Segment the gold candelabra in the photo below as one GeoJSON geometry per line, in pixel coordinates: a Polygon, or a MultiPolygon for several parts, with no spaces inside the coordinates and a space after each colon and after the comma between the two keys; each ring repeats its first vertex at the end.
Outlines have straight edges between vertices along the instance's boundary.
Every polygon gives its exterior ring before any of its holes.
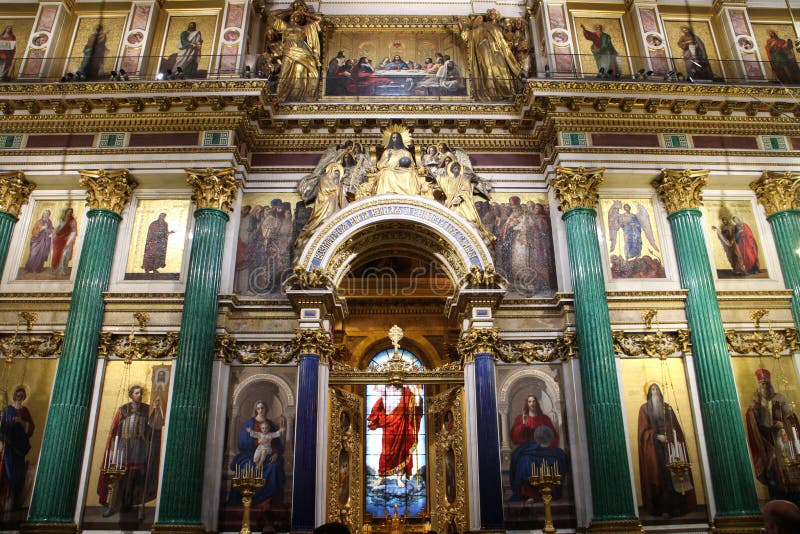
{"type": "Polygon", "coordinates": [[[545,524],[543,530],[543,534],[555,534],[556,530],[553,524],[551,506],[553,487],[561,486],[562,481],[557,462],[550,464],[545,461],[541,465],[531,464],[531,475],[528,480],[529,484],[535,488],[541,495],[544,506],[545,516],[545,524]]]}
{"type": "Polygon", "coordinates": [[[237,466],[233,480],[233,487],[239,489],[242,495],[243,512],[242,523],[240,534],[252,534],[250,526],[250,512],[252,501],[252,497],[256,490],[265,484],[265,480],[261,475],[261,470],[252,465],[248,465],[243,468],[241,466],[237,466]]]}
{"type": "Polygon", "coordinates": [[[682,460],[677,457],[667,464],[668,469],[675,475],[678,480],[680,486],[679,491],[681,495],[685,495],[686,491],[686,482],[691,466],[690,462],[682,460]]]}
{"type": "Polygon", "coordinates": [[[105,512],[108,514],[112,510],[114,493],[116,484],[127,472],[127,466],[116,463],[108,463],[101,470],[101,474],[103,475],[108,486],[108,493],[107,500],[109,512],[105,512]]]}

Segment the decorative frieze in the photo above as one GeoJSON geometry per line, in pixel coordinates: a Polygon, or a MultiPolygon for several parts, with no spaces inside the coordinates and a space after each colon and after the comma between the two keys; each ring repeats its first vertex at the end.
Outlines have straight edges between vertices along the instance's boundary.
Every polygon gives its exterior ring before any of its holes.
{"type": "Polygon", "coordinates": [[[60,355],[64,337],[63,332],[57,332],[46,334],[6,334],[0,335],[0,353],[8,364],[14,361],[12,360],[23,358],[39,358],[56,357],[60,355]]]}
{"type": "Polygon", "coordinates": [[[153,334],[137,335],[132,332],[128,334],[108,332],[102,332],[100,336],[98,355],[107,359],[116,358],[121,359],[128,363],[134,360],[161,360],[176,357],[179,337],[178,332],[171,332],[164,334],[153,334]]]}
{"type": "Polygon", "coordinates": [[[226,363],[258,364],[262,365],[287,363],[293,360],[295,355],[292,351],[290,343],[250,342],[238,342],[228,333],[216,335],[215,355],[226,363]]]}

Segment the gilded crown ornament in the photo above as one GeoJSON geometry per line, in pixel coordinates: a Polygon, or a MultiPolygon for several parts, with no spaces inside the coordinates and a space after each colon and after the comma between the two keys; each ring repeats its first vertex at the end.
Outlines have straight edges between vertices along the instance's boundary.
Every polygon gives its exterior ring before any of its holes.
{"type": "Polygon", "coordinates": [[[192,199],[197,209],[216,209],[222,211],[232,211],[232,205],[236,197],[240,185],[235,176],[235,168],[214,169],[208,168],[206,169],[186,169],[188,183],[193,189],[192,199]]]}
{"type": "Polygon", "coordinates": [[[595,209],[598,201],[598,189],[603,180],[604,168],[593,168],[589,169],[581,167],[577,168],[556,167],[556,177],[550,179],[549,183],[553,189],[560,204],[559,211],[566,212],[578,208],[595,209]]]}
{"type": "Polygon", "coordinates": [[[124,207],[130,199],[133,190],[137,187],[137,183],[129,177],[128,169],[110,171],[100,170],[80,170],[79,184],[87,190],[87,205],[92,209],[102,209],[121,214],[124,207]]]}
{"type": "Polygon", "coordinates": [[[782,172],[764,171],[759,180],[751,183],[750,188],[754,191],[759,202],[764,206],[767,216],[794,208],[800,208],[800,173],[788,171],[782,172]]]}
{"type": "Polygon", "coordinates": [[[664,169],[660,178],[654,180],[650,183],[656,190],[659,197],[664,204],[668,213],[672,213],[684,209],[699,209],[702,203],[702,190],[707,183],[709,170],[678,170],[664,169]]]}
{"type": "Polygon", "coordinates": [[[28,202],[31,192],[37,187],[26,180],[22,171],[16,171],[8,173],[0,173],[0,209],[18,217],[22,205],[28,202]]]}

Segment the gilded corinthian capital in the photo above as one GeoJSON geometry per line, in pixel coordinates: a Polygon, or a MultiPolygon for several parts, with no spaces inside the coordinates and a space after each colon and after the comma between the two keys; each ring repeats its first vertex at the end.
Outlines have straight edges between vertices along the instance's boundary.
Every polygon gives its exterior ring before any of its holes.
{"type": "Polygon", "coordinates": [[[0,209],[18,217],[22,205],[28,202],[31,192],[37,187],[25,179],[22,170],[8,173],[0,173],[0,209]]]}
{"type": "Polygon", "coordinates": [[[464,363],[472,362],[477,354],[490,354],[496,358],[508,352],[508,348],[503,342],[500,336],[499,329],[495,328],[477,328],[473,327],[468,330],[458,343],[457,348],[458,353],[464,363]]]}
{"type": "Polygon", "coordinates": [[[100,170],[80,170],[79,184],[87,190],[87,205],[92,209],[102,209],[121,214],[125,205],[130,199],[132,192],[138,184],[129,177],[129,172],[125,169],[117,170],[108,172],[100,168],[100,170]]]}
{"type": "Polygon", "coordinates": [[[208,168],[206,169],[186,169],[187,175],[187,181],[193,189],[193,202],[198,209],[208,208],[223,211],[232,211],[232,204],[238,192],[239,184],[235,177],[235,168],[214,169],[208,168]]]}
{"type": "Polygon", "coordinates": [[[291,342],[291,351],[296,358],[307,354],[318,355],[321,363],[328,363],[336,350],[331,339],[330,333],[323,329],[309,329],[297,328],[295,337],[291,342]]]}
{"type": "Polygon", "coordinates": [[[755,193],[759,202],[763,205],[768,216],[778,212],[800,207],[800,173],[795,173],[790,171],[780,172],[764,171],[759,180],[751,183],[750,186],[755,193]]]}
{"type": "Polygon", "coordinates": [[[675,170],[663,169],[661,177],[654,180],[650,183],[656,190],[659,197],[664,204],[668,213],[672,213],[684,209],[699,209],[702,202],[702,190],[707,183],[709,170],[675,170]]]}
{"type": "Polygon", "coordinates": [[[559,210],[565,212],[579,208],[596,209],[598,198],[598,189],[603,180],[604,168],[597,168],[587,169],[582,167],[576,168],[556,167],[556,177],[549,180],[549,184],[553,187],[556,196],[560,203],[559,210]]]}

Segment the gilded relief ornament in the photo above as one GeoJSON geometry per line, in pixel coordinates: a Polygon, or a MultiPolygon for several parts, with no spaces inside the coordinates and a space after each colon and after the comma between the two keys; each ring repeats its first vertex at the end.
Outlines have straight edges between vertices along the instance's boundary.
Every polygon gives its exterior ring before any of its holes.
{"type": "Polygon", "coordinates": [[[603,180],[604,168],[595,168],[587,169],[582,167],[576,168],[556,167],[556,177],[549,180],[549,184],[553,187],[556,196],[560,203],[559,210],[565,212],[578,208],[595,209],[598,201],[598,189],[603,180]]]}
{"type": "Polygon", "coordinates": [[[63,333],[57,333],[36,335],[26,334],[20,335],[16,333],[12,335],[4,335],[0,336],[0,352],[7,363],[11,363],[14,359],[21,358],[29,358],[36,357],[40,358],[56,356],[60,354],[63,342],[63,333]]]}
{"type": "Polygon", "coordinates": [[[135,335],[132,330],[128,335],[121,335],[108,332],[101,333],[98,355],[105,358],[117,357],[129,363],[135,360],[153,360],[173,358],[177,353],[179,334],[175,332],[161,334],[135,335]]]}
{"type": "Polygon", "coordinates": [[[291,352],[295,358],[299,358],[303,355],[318,355],[321,363],[328,363],[336,351],[331,339],[330,335],[325,329],[313,329],[297,328],[295,337],[291,343],[291,352]]]}
{"type": "Polygon", "coordinates": [[[479,288],[496,288],[503,287],[508,283],[503,276],[496,272],[493,266],[489,265],[482,271],[478,265],[472,265],[469,273],[465,276],[460,285],[470,289],[479,288]]]}
{"type": "Polygon", "coordinates": [[[22,171],[15,171],[7,173],[0,173],[0,210],[5,211],[17,217],[23,204],[27,203],[31,193],[36,186],[26,180],[22,171]]]}
{"type": "Polygon", "coordinates": [[[137,187],[137,183],[129,177],[128,169],[124,169],[107,172],[103,169],[97,170],[80,170],[79,184],[87,190],[87,205],[92,209],[101,209],[111,211],[120,215],[125,205],[130,199],[133,190],[137,187]]]}
{"type": "Polygon", "coordinates": [[[679,170],[663,169],[661,178],[653,180],[651,184],[656,190],[659,197],[664,204],[669,214],[679,210],[688,209],[699,209],[702,203],[702,190],[707,183],[709,170],[679,170]]]}
{"type": "Polygon", "coordinates": [[[216,335],[215,355],[226,363],[239,362],[245,364],[257,364],[261,365],[289,363],[294,356],[288,343],[273,344],[268,342],[244,342],[238,343],[229,333],[216,335]]]}
{"type": "Polygon", "coordinates": [[[800,208],[800,173],[790,171],[782,172],[764,171],[759,180],[751,183],[750,188],[754,191],[759,202],[764,206],[767,216],[794,208],[800,208]]]}
{"type": "Polygon", "coordinates": [[[333,286],[332,278],[328,272],[322,269],[313,269],[307,272],[300,264],[294,266],[293,274],[286,282],[285,287],[295,289],[305,290],[306,289],[319,289],[333,286]]]}
{"type": "Polygon", "coordinates": [[[240,185],[235,176],[236,172],[234,168],[213,169],[208,167],[207,169],[186,169],[188,183],[193,189],[192,199],[197,209],[216,209],[223,212],[232,211],[232,204],[236,198],[238,190],[240,185]]]}

